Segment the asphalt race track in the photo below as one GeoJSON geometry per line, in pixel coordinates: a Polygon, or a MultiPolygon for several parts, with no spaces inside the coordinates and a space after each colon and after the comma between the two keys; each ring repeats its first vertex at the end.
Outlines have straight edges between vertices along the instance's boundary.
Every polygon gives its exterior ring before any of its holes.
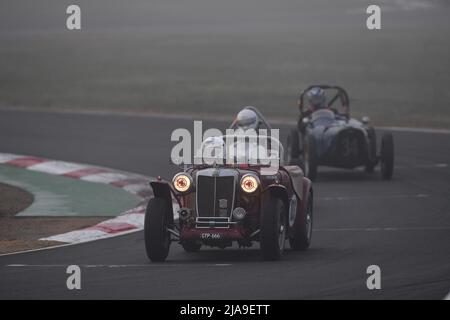
{"type": "MultiPolygon", "coordinates": [[[[419,298],[442,299],[450,292],[450,136],[446,134],[394,132],[396,151],[396,168],[392,182],[381,181],[377,172],[373,175],[357,172],[334,170],[319,171],[319,178],[315,186],[315,231],[311,249],[303,253],[286,252],[283,260],[278,262],[263,262],[257,249],[208,249],[192,254],[185,253],[177,244],[173,244],[167,263],[153,264],[146,259],[142,232],[80,245],[17,255],[0,257],[0,298],[70,298],[233,299],[369,298],[374,299],[389,298],[410,299],[419,298]],[[73,264],[80,265],[82,272],[82,290],[69,291],[66,287],[66,267],[73,264]],[[374,264],[380,266],[382,274],[382,290],[368,290],[366,286],[366,267],[374,264]]],[[[169,142],[171,130],[181,127],[192,128],[192,120],[106,115],[81,115],[2,111],[0,115],[0,151],[101,165],[156,176],[170,177],[177,169],[168,164],[171,146],[169,142]]],[[[205,126],[224,128],[224,122],[207,122],[205,126]]]]}

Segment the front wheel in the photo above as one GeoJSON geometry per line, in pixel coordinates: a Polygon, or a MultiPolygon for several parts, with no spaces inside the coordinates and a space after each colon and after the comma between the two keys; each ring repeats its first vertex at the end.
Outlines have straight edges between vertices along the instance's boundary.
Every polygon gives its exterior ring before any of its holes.
{"type": "Polygon", "coordinates": [[[393,137],[391,133],[384,133],[382,137],[381,146],[380,158],[381,166],[381,175],[383,179],[387,180],[391,180],[393,175],[394,163],[394,144],[393,137]]]}
{"type": "Polygon", "coordinates": [[[149,259],[154,262],[164,262],[168,255],[170,246],[170,234],[167,230],[168,224],[168,206],[165,199],[155,197],[155,198],[150,199],[146,209],[144,225],[144,232],[146,252],[149,259]]]}
{"type": "Polygon", "coordinates": [[[305,215],[301,216],[297,224],[294,225],[294,229],[290,238],[289,237],[289,241],[291,249],[298,251],[303,251],[308,249],[311,243],[313,222],[313,196],[310,192],[306,205],[306,210],[305,215]]]}
{"type": "Polygon", "coordinates": [[[264,260],[279,260],[284,249],[286,236],[286,214],[284,205],[282,200],[272,196],[271,195],[262,205],[260,228],[260,243],[262,255],[264,260]]]}

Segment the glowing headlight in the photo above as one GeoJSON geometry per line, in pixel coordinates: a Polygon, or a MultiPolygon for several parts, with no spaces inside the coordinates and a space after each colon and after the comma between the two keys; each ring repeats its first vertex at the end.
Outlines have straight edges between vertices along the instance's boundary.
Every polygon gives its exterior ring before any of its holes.
{"type": "Polygon", "coordinates": [[[258,189],[260,183],[258,178],[256,176],[248,174],[249,175],[244,175],[241,179],[241,184],[240,182],[241,188],[242,190],[247,193],[252,193],[258,189]]]}
{"type": "Polygon", "coordinates": [[[172,182],[175,189],[179,192],[185,192],[189,190],[192,184],[192,178],[188,175],[183,173],[179,173],[175,175],[172,182]]]}

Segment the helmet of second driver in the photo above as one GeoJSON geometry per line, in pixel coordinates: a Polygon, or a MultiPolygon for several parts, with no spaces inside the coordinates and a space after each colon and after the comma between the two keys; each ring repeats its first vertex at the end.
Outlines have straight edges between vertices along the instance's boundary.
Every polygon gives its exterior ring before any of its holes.
{"type": "Polygon", "coordinates": [[[327,106],[325,93],[323,89],[319,87],[314,87],[307,92],[306,96],[308,100],[309,104],[309,107],[310,111],[315,111],[321,109],[325,109],[327,106]]]}

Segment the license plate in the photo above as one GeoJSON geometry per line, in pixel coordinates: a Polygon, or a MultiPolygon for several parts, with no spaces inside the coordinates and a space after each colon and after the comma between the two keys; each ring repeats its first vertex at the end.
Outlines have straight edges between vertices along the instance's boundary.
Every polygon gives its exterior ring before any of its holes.
{"type": "Polygon", "coordinates": [[[201,235],[201,239],[221,239],[221,237],[222,237],[220,233],[202,233],[201,235]]]}

